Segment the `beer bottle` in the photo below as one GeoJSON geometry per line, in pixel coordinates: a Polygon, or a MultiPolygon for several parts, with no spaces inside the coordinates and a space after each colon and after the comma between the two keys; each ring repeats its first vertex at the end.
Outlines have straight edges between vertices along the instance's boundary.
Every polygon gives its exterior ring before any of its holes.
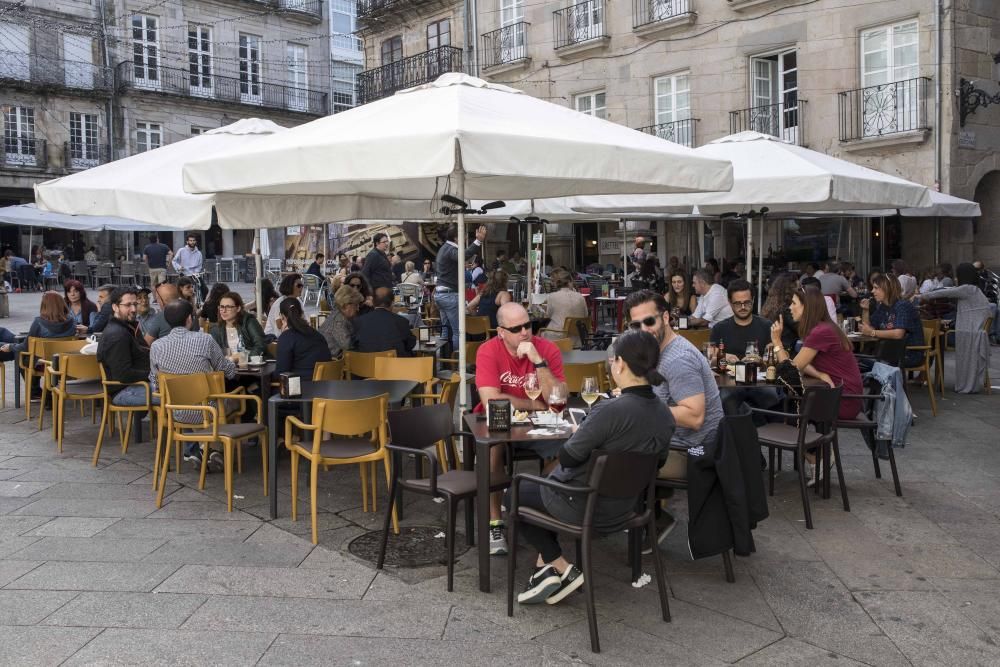
{"type": "Polygon", "coordinates": [[[725,344],[722,342],[720,342],[718,348],[718,367],[719,371],[725,373],[728,369],[728,363],[726,357],[725,344]]]}
{"type": "Polygon", "coordinates": [[[767,359],[767,366],[765,372],[765,379],[768,384],[777,382],[776,352],[772,344],[769,348],[767,359]]]}

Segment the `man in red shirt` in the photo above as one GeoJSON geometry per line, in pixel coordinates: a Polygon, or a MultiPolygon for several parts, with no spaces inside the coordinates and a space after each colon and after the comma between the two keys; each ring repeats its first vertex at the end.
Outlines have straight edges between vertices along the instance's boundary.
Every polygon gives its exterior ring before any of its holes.
{"type": "MultiPolygon", "coordinates": [[[[566,396],[566,388],[560,351],[556,345],[544,338],[533,336],[528,312],[519,303],[509,302],[500,307],[497,313],[497,335],[479,347],[476,357],[476,385],[481,401],[474,411],[482,412],[485,404],[492,399],[509,399],[514,409],[531,411],[548,409],[546,400],[553,389],[558,387],[566,396]],[[541,392],[537,400],[529,399],[524,390],[525,378],[532,373],[536,375],[541,392]]],[[[507,553],[507,546],[503,531],[500,508],[500,493],[493,493],[490,504],[490,553],[498,555],[507,553]]],[[[503,471],[503,455],[500,448],[491,448],[491,473],[498,474],[503,471]]],[[[557,447],[550,453],[533,446],[533,450],[544,456],[554,457],[557,447]]]]}

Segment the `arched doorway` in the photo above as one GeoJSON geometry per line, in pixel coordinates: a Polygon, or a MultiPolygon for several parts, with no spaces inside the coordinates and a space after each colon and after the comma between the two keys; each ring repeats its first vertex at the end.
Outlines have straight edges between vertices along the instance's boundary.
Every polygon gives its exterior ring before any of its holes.
{"type": "Polygon", "coordinates": [[[988,173],[981,179],[976,188],[974,198],[981,206],[981,217],[974,220],[974,244],[976,259],[981,259],[989,266],[1000,266],[1000,224],[997,224],[1000,219],[1000,170],[995,170],[988,173]]]}

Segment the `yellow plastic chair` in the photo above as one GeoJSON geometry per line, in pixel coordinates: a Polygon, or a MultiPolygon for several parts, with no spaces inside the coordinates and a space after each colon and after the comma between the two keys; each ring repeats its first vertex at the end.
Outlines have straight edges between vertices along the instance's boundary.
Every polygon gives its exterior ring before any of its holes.
{"type": "Polygon", "coordinates": [[[583,381],[586,377],[596,377],[599,391],[606,391],[609,389],[606,371],[606,362],[596,362],[585,364],[564,364],[563,369],[568,391],[577,394],[582,391],[583,381]]]}
{"type": "Polygon", "coordinates": [[[930,349],[925,353],[929,365],[933,364],[935,370],[933,382],[928,375],[927,381],[932,384],[937,384],[940,394],[944,397],[944,372],[942,360],[942,343],[943,336],[941,332],[941,319],[932,319],[930,320],[922,320],[922,324],[925,332],[933,331],[933,339],[925,338],[925,343],[930,349]]]}
{"type": "Polygon", "coordinates": [[[928,389],[932,411],[932,415],[936,417],[936,406],[934,386],[934,381],[930,375],[930,352],[934,349],[935,331],[932,326],[927,323],[922,326],[925,343],[924,345],[916,346],[907,346],[906,350],[920,351],[924,352],[923,360],[919,365],[905,368],[906,372],[921,372],[925,378],[928,389]]]}
{"type": "MultiPolygon", "coordinates": [[[[106,371],[103,364],[99,364],[100,377],[104,396],[101,423],[92,461],[93,466],[97,466],[106,430],[109,425],[113,433],[115,424],[112,420],[113,416],[117,423],[122,454],[127,453],[134,413],[145,412],[150,413],[150,428],[157,422],[155,418],[157,412],[154,408],[150,386],[149,382],[143,381],[129,384],[108,380],[106,371]],[[136,406],[119,406],[113,404],[113,398],[110,389],[137,385],[144,387],[146,401],[144,405],[136,406]],[[122,414],[125,416],[125,424],[123,429],[121,421],[122,414]]],[[[159,424],[156,431],[159,435],[159,424]]]]}
{"type": "Polygon", "coordinates": [[[343,358],[328,361],[320,362],[315,363],[312,380],[315,381],[343,380],[345,362],[343,358]]]}
{"type": "MultiPolygon", "coordinates": [[[[18,366],[24,375],[26,419],[31,420],[31,406],[30,393],[35,375],[42,375],[44,371],[38,371],[35,367],[38,362],[46,363],[50,362],[53,354],[62,353],[76,353],[88,342],[84,340],[79,340],[72,337],[52,338],[29,337],[27,341],[27,349],[18,355],[18,366]]],[[[40,405],[44,407],[44,402],[40,405]]]]}
{"type": "MultiPolygon", "coordinates": [[[[95,355],[73,354],[58,354],[58,364],[55,360],[45,368],[46,375],[45,384],[52,393],[54,402],[53,413],[54,436],[58,444],[58,451],[62,453],[65,419],[65,401],[70,400],[95,403],[104,399],[104,389],[101,383],[101,369],[95,355]]],[[[39,414],[39,427],[45,412],[44,408],[39,414]]]]}
{"type": "Polygon", "coordinates": [[[561,352],[569,352],[573,350],[573,339],[568,337],[551,340],[561,352]]]}
{"type": "Polygon", "coordinates": [[[344,355],[345,371],[344,369],[345,378],[350,379],[354,376],[369,379],[375,377],[375,360],[379,357],[385,357],[396,358],[396,350],[386,350],[388,351],[374,352],[345,351],[344,355]]]}
{"type": "Polygon", "coordinates": [[[481,342],[486,340],[496,331],[490,328],[490,321],[488,316],[466,316],[466,336],[483,337],[481,342]]]}
{"type": "MultiPolygon", "coordinates": [[[[710,341],[711,330],[707,328],[702,329],[694,329],[680,330],[676,331],[677,335],[681,336],[693,344],[699,351],[703,350],[705,344],[710,341]]],[[[744,351],[730,351],[729,353],[741,354],[744,351]]]]}
{"type": "MultiPolygon", "coordinates": [[[[386,421],[387,415],[388,393],[371,398],[355,400],[312,399],[312,422],[307,424],[292,415],[287,418],[285,428],[285,445],[291,454],[291,516],[293,521],[297,521],[298,470],[300,457],[310,461],[310,491],[312,542],[318,545],[317,507],[319,467],[359,464],[362,486],[363,511],[368,512],[368,489],[370,476],[372,499],[372,512],[376,511],[376,497],[377,485],[374,467],[380,460],[383,464],[388,488],[391,478],[386,421]],[[296,429],[302,433],[304,439],[300,440],[294,434],[296,429]],[[311,441],[304,437],[307,431],[312,434],[311,441]],[[327,432],[333,437],[325,438],[327,432]]],[[[394,509],[393,518],[394,531],[398,534],[398,519],[394,509]]]]}
{"type": "Polygon", "coordinates": [[[224,384],[224,377],[222,372],[160,377],[158,381],[167,422],[167,444],[160,467],[160,482],[157,497],[157,507],[161,507],[172,445],[184,442],[205,443],[198,489],[204,489],[209,449],[212,443],[222,443],[224,455],[224,480],[227,497],[227,508],[231,513],[233,502],[233,449],[241,446],[249,438],[259,436],[262,465],[262,477],[264,496],[268,495],[267,427],[262,423],[263,405],[259,397],[243,393],[219,393],[215,390],[224,384]],[[252,423],[227,423],[225,401],[254,402],[257,409],[257,421],[252,423]],[[176,422],[176,411],[193,411],[201,414],[201,423],[176,422]]]}

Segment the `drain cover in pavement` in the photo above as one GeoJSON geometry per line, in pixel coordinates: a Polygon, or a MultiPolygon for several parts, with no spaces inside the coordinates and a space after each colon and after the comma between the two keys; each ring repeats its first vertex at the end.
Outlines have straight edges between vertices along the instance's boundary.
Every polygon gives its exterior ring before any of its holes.
{"type": "MultiPolygon", "coordinates": [[[[419,526],[401,527],[398,535],[390,532],[386,552],[385,565],[396,567],[415,567],[431,565],[442,565],[447,563],[446,542],[443,529],[439,527],[419,526]]],[[[363,534],[351,541],[347,547],[351,554],[376,564],[382,537],[382,531],[374,531],[363,534]]],[[[468,550],[464,537],[460,533],[456,537],[456,558],[468,550]]]]}

